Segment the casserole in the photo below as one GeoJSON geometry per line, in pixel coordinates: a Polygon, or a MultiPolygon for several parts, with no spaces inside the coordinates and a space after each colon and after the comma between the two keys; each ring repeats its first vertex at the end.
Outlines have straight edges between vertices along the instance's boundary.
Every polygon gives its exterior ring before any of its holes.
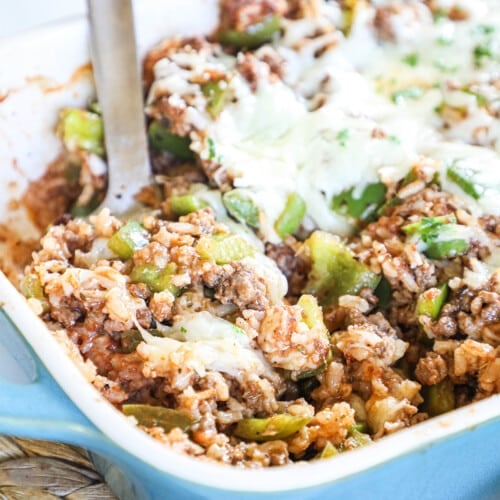
{"type": "MultiPolygon", "coordinates": [[[[78,384],[81,377],[57,346],[42,334],[41,325],[23,306],[23,302],[4,281],[1,288],[4,293],[5,310],[30,336],[29,341],[59,382],[98,427],[106,430],[106,434],[116,442],[123,444],[126,440],[128,450],[149,462],[154,461],[156,465],[161,464],[171,473],[186,480],[203,477],[203,484],[232,491],[241,490],[249,492],[262,491],[270,492],[281,490],[285,484],[286,490],[308,488],[307,494],[312,496],[320,494],[320,489],[312,487],[324,481],[331,481],[339,477],[342,470],[339,461],[334,475],[331,470],[333,464],[315,464],[305,472],[304,466],[295,466],[295,470],[304,470],[303,474],[284,471],[245,471],[221,469],[208,464],[196,463],[183,457],[174,456],[156,444],[152,444],[146,437],[138,434],[135,429],[121,428],[118,422],[128,425],[125,419],[102,401],[96,405],[91,388],[78,384]],[[85,394],[89,398],[84,402],[85,394]],[[66,383],[70,377],[71,384],[66,383]]],[[[15,111],[18,123],[26,124],[29,129],[23,130],[24,135],[30,137],[30,155],[21,156],[25,149],[25,144],[15,138],[22,138],[16,131],[15,122],[11,120],[5,131],[14,146],[9,145],[10,149],[5,149],[6,161],[12,161],[12,157],[16,158],[24,174],[35,177],[39,175],[46,163],[53,158],[55,148],[57,143],[51,133],[56,110],[67,105],[82,105],[90,95],[90,86],[78,77],[68,86],[61,88],[47,81],[47,75],[57,80],[67,80],[72,71],[67,71],[64,75],[64,66],[59,62],[57,73],[51,73],[49,68],[36,68],[44,78],[37,78],[32,87],[13,91],[16,86],[16,74],[9,75],[10,81],[6,83],[11,90],[3,101],[2,110],[7,116],[15,111]],[[49,96],[49,101],[40,105],[41,94],[49,96]],[[45,92],[39,92],[39,85],[45,86],[45,92]],[[26,115],[30,116],[30,122],[24,122],[26,115]],[[40,110],[40,122],[36,111],[40,110]]],[[[368,456],[367,465],[378,463],[384,456],[384,443],[386,458],[396,452],[395,447],[401,452],[405,440],[407,450],[417,445],[412,439],[423,443],[439,429],[439,425],[445,425],[449,417],[452,421],[442,436],[467,427],[472,422],[488,421],[497,414],[498,396],[487,400],[449,415],[427,423],[376,444],[369,449],[353,452],[352,457],[341,457],[344,464],[344,473],[354,472],[353,466],[359,465],[358,458],[361,454],[368,456]],[[454,421],[456,415],[462,416],[463,420],[458,423],[454,421]],[[476,408],[480,408],[480,416],[477,416],[476,408]],[[468,421],[467,415],[473,419],[468,421]],[[407,438],[397,440],[402,436],[407,438]]],[[[4,184],[14,191],[14,182],[20,191],[26,186],[25,179],[18,175],[17,169],[9,170],[4,184]]],[[[95,447],[98,451],[111,453],[121,461],[127,455],[121,455],[113,448],[108,449],[107,445],[99,444],[99,438],[93,433],[86,445],[95,447]]],[[[69,53],[69,48],[74,47],[78,63],[85,63],[85,52],[80,44],[82,38],[71,38],[74,43],[64,43],[65,53],[69,53]]],[[[211,7],[207,2],[198,5],[194,4],[190,6],[204,19],[211,19],[202,15],[204,7],[211,7]]],[[[8,203],[11,195],[9,190],[9,197],[1,197],[5,204],[4,212],[12,218],[12,203],[8,203]]],[[[83,25],[76,24],[66,29],[66,33],[84,33],[83,25]]],[[[143,471],[144,477],[150,477],[146,482],[149,486],[155,484],[150,471],[143,471]]],[[[26,234],[20,223],[8,221],[11,228],[16,228],[26,234]]],[[[495,467],[495,459],[483,470],[489,470],[495,467]]],[[[12,432],[20,432],[18,427],[4,428],[12,432]]],[[[45,54],[46,47],[39,43],[40,51],[45,54]]],[[[87,421],[79,417],[78,422],[88,425],[87,421]]],[[[55,31],[47,35],[47,39],[55,37],[55,31]]],[[[392,471],[391,475],[393,482],[398,474],[392,471]]],[[[411,484],[407,482],[400,487],[411,488],[411,484]]],[[[482,450],[481,457],[487,456],[487,451],[482,450]]],[[[161,37],[167,34],[162,26],[161,37]]],[[[156,485],[155,491],[157,495],[161,489],[156,485]]],[[[39,437],[59,437],[54,434],[39,437]]],[[[76,436],[64,438],[76,441],[76,436]]],[[[341,488],[344,483],[339,483],[334,487],[341,488]]],[[[491,428],[484,428],[484,432],[491,432],[491,428]]],[[[296,492],[302,497],[306,492],[296,492]]],[[[164,16],[169,17],[168,8],[164,16]]],[[[148,30],[149,36],[154,31],[148,30]]],[[[175,18],[179,23],[180,17],[175,18]]],[[[454,482],[455,487],[460,483],[454,482]]],[[[184,487],[189,488],[187,482],[184,487]]]]}

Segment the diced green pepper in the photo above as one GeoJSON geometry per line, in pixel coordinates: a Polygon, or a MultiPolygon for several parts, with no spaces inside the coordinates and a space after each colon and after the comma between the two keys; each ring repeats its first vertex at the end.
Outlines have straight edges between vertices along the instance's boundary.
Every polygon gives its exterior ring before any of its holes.
{"type": "MultiPolygon", "coordinates": [[[[288,377],[292,380],[297,382],[303,380],[319,375],[325,371],[328,365],[326,361],[320,364],[317,368],[309,370],[304,371],[300,371],[296,370],[287,372],[286,375],[288,377]]],[[[331,356],[331,350],[330,352],[330,358],[331,356]]]]}
{"type": "Polygon", "coordinates": [[[449,239],[451,240],[429,242],[425,251],[425,253],[429,258],[439,260],[454,258],[454,257],[462,255],[469,249],[469,242],[463,239],[449,239]]]}
{"type": "Polygon", "coordinates": [[[456,220],[453,214],[445,216],[433,217],[423,217],[421,221],[403,226],[402,230],[409,235],[417,235],[423,241],[426,246],[424,253],[430,258],[439,260],[453,258],[466,252],[470,245],[468,240],[463,238],[463,233],[459,232],[465,227],[454,223],[456,220]]]}
{"type": "Polygon", "coordinates": [[[208,113],[212,116],[215,120],[223,109],[225,104],[228,92],[228,88],[226,80],[220,80],[218,81],[210,81],[202,85],[202,91],[204,95],[207,99],[207,104],[206,108],[208,113]]]}
{"type": "Polygon", "coordinates": [[[376,212],[374,219],[388,214],[389,209],[393,207],[398,206],[402,204],[402,199],[396,196],[395,196],[380,206],[376,212]]]}
{"type": "Polygon", "coordinates": [[[455,164],[448,168],[446,173],[448,178],[460,187],[465,193],[471,197],[476,200],[480,199],[485,190],[484,187],[474,182],[472,178],[472,173],[471,169],[461,168],[455,164]]]}
{"type": "Polygon", "coordinates": [[[122,351],[127,354],[135,351],[138,345],[143,341],[141,333],[137,330],[127,330],[120,333],[120,340],[122,351]]]}
{"type": "Polygon", "coordinates": [[[248,196],[245,195],[244,191],[236,189],[224,194],[222,199],[225,207],[229,214],[240,223],[244,223],[252,227],[257,228],[259,227],[259,210],[248,196]]]}
{"type": "Polygon", "coordinates": [[[152,121],[148,130],[148,135],[150,144],[155,150],[168,152],[178,158],[185,160],[191,160],[195,158],[194,152],[190,148],[191,141],[189,137],[182,137],[174,134],[169,131],[167,126],[158,121],[152,121]]]}
{"type": "Polygon", "coordinates": [[[357,432],[358,433],[367,433],[368,429],[367,424],[365,423],[356,423],[351,426],[349,430],[349,434],[352,435],[357,432]]]}
{"type": "Polygon", "coordinates": [[[378,299],[378,307],[383,308],[388,308],[389,304],[392,297],[392,288],[391,286],[385,277],[382,277],[379,283],[375,289],[374,292],[378,299]]]}
{"type": "Polygon", "coordinates": [[[309,417],[289,415],[290,414],[278,414],[268,418],[251,418],[240,420],[237,425],[234,431],[234,435],[245,440],[260,442],[283,439],[287,438],[296,433],[310,421],[309,417]]]}
{"type": "Polygon", "coordinates": [[[417,315],[422,315],[429,316],[433,320],[437,319],[446,300],[448,292],[448,285],[445,283],[439,287],[430,289],[421,294],[418,298],[417,303],[417,315]]]}
{"type": "MultiPolygon", "coordinates": [[[[310,329],[317,328],[321,330],[326,339],[330,339],[330,334],[324,322],[323,313],[322,309],[319,305],[316,297],[308,294],[303,294],[296,303],[303,309],[303,321],[310,329]]],[[[296,380],[317,375],[324,371],[326,369],[327,365],[332,359],[332,354],[330,349],[327,359],[322,363],[316,369],[298,373],[293,372],[292,379],[296,380]]]]}
{"type": "Polygon", "coordinates": [[[171,196],[169,199],[170,207],[174,215],[179,216],[183,216],[205,207],[207,206],[207,203],[199,199],[195,196],[191,194],[187,194],[185,195],[171,196]]]}
{"type": "Polygon", "coordinates": [[[402,229],[406,234],[411,236],[416,234],[424,239],[429,236],[432,236],[436,230],[443,226],[447,224],[453,224],[457,221],[453,213],[448,215],[432,217],[423,217],[420,221],[403,226],[402,229]]]}
{"type": "Polygon", "coordinates": [[[127,416],[133,416],[137,420],[138,424],[147,427],[162,427],[167,433],[175,428],[179,428],[186,432],[196,422],[180,411],[162,407],[142,404],[124,404],[121,411],[127,416]]]}
{"type": "Polygon", "coordinates": [[[67,149],[71,151],[76,149],[80,149],[103,156],[104,154],[104,131],[101,117],[97,114],[86,110],[69,108],[61,111],[58,127],[59,132],[67,149]]]}
{"type": "Polygon", "coordinates": [[[132,220],[129,221],[116,232],[108,241],[108,248],[116,254],[119,258],[126,260],[132,257],[135,251],[146,246],[149,242],[149,234],[139,222],[132,220]]]}
{"type": "Polygon", "coordinates": [[[88,110],[96,114],[101,115],[102,115],[102,109],[98,101],[90,101],[88,105],[88,110]]]}
{"type": "Polygon", "coordinates": [[[26,274],[22,279],[20,285],[20,289],[22,294],[27,298],[32,298],[37,299],[40,303],[42,307],[43,312],[47,312],[50,308],[49,303],[45,295],[42,285],[38,276],[34,274],[26,274]]]}
{"type": "Polygon", "coordinates": [[[355,260],[346,247],[342,245],[336,237],[323,231],[315,231],[305,243],[309,250],[312,263],[305,292],[316,296],[321,305],[329,305],[336,302],[340,296],[348,294],[356,295],[364,288],[375,289],[380,282],[381,276],[370,271],[367,266],[355,260]]]}
{"type": "Polygon", "coordinates": [[[372,443],[372,439],[368,434],[361,432],[356,429],[351,428],[349,435],[349,449],[357,448],[368,445],[368,444],[372,443]]]}
{"type": "Polygon", "coordinates": [[[328,441],[318,458],[323,459],[331,458],[331,457],[339,455],[339,452],[335,446],[329,441],[328,441]]]}
{"type": "MultiPolygon", "coordinates": [[[[120,333],[120,340],[122,352],[127,354],[135,351],[137,347],[143,340],[141,333],[137,330],[127,330],[120,333]]],[[[158,330],[148,330],[148,333],[154,336],[163,337],[163,334],[158,330]]]]}
{"type": "Polygon", "coordinates": [[[197,252],[203,259],[212,260],[219,264],[226,264],[246,258],[254,255],[255,249],[245,239],[240,236],[232,234],[223,234],[225,235],[202,236],[195,247],[197,252]]]}
{"type": "Polygon", "coordinates": [[[176,271],[177,267],[176,264],[171,262],[163,269],[159,268],[153,264],[144,264],[137,266],[135,266],[130,274],[130,280],[135,283],[144,283],[154,292],[160,292],[166,290],[170,291],[175,296],[179,296],[181,289],[172,283],[172,276],[176,271]]]}
{"type": "Polygon", "coordinates": [[[250,26],[244,31],[231,29],[218,32],[217,39],[221,44],[231,46],[237,49],[254,49],[271,40],[276,33],[281,29],[281,18],[275,15],[271,15],[259,23],[250,26]]]}
{"type": "Polygon", "coordinates": [[[373,220],[379,209],[384,203],[387,188],[384,183],[379,182],[367,185],[358,198],[354,196],[354,188],[341,192],[333,197],[331,206],[334,211],[342,215],[347,215],[363,221],[369,221],[373,220]]]}
{"type": "Polygon", "coordinates": [[[103,196],[102,197],[102,192],[95,191],[89,201],[84,205],[79,205],[75,203],[71,208],[70,213],[75,217],[85,217],[92,213],[99,205],[103,196]]]}
{"type": "Polygon", "coordinates": [[[321,307],[319,306],[316,298],[311,295],[305,294],[300,297],[297,303],[303,310],[303,318],[304,322],[309,328],[313,328],[318,325],[320,325],[326,330],[323,320],[323,315],[321,307]]]}
{"type": "Polygon", "coordinates": [[[303,199],[296,193],[292,193],[288,197],[284,208],[275,223],[275,230],[282,239],[295,232],[299,227],[306,212],[306,205],[303,199]]]}
{"type": "Polygon", "coordinates": [[[430,386],[424,386],[422,389],[422,395],[424,399],[423,409],[431,416],[436,416],[452,410],[455,408],[455,400],[454,387],[453,382],[447,378],[437,384],[430,386]]]}

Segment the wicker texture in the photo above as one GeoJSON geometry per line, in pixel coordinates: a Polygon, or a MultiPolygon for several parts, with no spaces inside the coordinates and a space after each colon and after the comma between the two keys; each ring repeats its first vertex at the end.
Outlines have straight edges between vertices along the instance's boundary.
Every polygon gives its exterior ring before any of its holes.
{"type": "Polygon", "coordinates": [[[57,499],[74,500],[113,500],[117,498],[96,471],[87,454],[84,450],[74,447],[57,443],[39,441],[0,436],[0,500],[53,500],[57,499]]]}

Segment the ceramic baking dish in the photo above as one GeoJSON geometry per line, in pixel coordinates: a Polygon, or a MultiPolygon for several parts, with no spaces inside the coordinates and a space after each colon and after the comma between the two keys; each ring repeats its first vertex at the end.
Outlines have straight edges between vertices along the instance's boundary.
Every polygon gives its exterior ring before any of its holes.
{"type": "MultiPolygon", "coordinates": [[[[4,276],[0,276],[0,432],[25,437],[57,440],[84,446],[106,459],[101,464],[115,488],[123,498],[288,498],[430,498],[493,498],[500,493],[500,395],[403,430],[368,447],[352,451],[334,459],[263,470],[245,470],[208,463],[174,453],[134,427],[90,386],[40,320],[4,276]],[[24,338],[20,339],[11,322],[18,326],[24,338]]],[[[30,180],[40,176],[47,164],[56,157],[61,146],[53,131],[59,108],[67,106],[85,105],[94,94],[88,59],[86,19],[76,19],[0,42],[0,217],[0,221],[24,239],[36,235],[22,208],[14,202],[22,193],[30,180]]],[[[141,54],[163,37],[207,32],[216,24],[216,2],[211,0],[143,0],[136,5],[138,36],[141,54]]]]}

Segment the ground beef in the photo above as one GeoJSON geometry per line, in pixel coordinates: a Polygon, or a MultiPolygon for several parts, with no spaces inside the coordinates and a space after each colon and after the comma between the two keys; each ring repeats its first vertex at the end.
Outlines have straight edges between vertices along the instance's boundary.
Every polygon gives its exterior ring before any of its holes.
{"type": "Polygon", "coordinates": [[[418,381],[425,385],[434,385],[442,381],[447,375],[447,367],[444,359],[436,353],[430,352],[423,358],[419,359],[415,371],[415,375],[418,381]]]}
{"type": "Polygon", "coordinates": [[[219,31],[230,30],[246,31],[249,27],[262,21],[267,17],[271,15],[283,15],[287,9],[287,3],[283,0],[221,0],[220,10],[219,31]]]}
{"type": "Polygon", "coordinates": [[[29,212],[33,220],[38,227],[43,230],[59,216],[68,210],[79,195],[82,189],[78,182],[69,183],[68,178],[66,173],[68,168],[68,158],[65,156],[61,156],[51,163],[42,177],[35,181],[31,182],[24,195],[22,202],[29,212]]]}
{"type": "Polygon", "coordinates": [[[215,287],[215,297],[224,304],[231,303],[236,305],[241,309],[251,309],[262,310],[269,306],[269,299],[267,295],[267,288],[265,282],[256,275],[253,269],[240,262],[232,264],[232,269],[226,278],[220,281],[219,285],[215,287]]]}
{"type": "Polygon", "coordinates": [[[305,257],[297,252],[290,244],[277,244],[267,243],[265,249],[266,255],[275,261],[278,267],[286,277],[288,282],[288,295],[293,296],[299,296],[304,288],[307,280],[307,275],[310,269],[310,265],[305,257]]]}

